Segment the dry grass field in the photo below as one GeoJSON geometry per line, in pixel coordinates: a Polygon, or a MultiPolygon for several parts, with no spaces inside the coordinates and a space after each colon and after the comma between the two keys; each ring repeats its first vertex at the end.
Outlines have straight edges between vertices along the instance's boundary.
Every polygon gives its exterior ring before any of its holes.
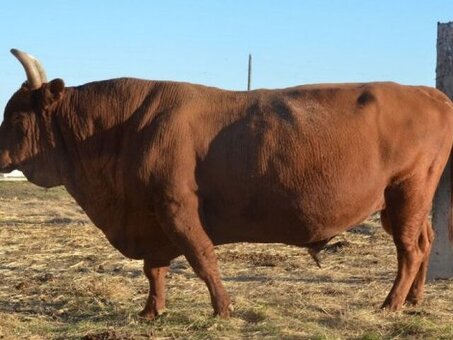
{"type": "Polygon", "coordinates": [[[224,282],[234,301],[235,311],[232,318],[228,320],[213,318],[207,290],[182,257],[174,260],[168,278],[168,312],[153,322],[143,321],[136,316],[145,302],[148,284],[141,270],[141,262],[126,259],[108,244],[101,232],[92,225],[83,212],[62,188],[44,190],[25,182],[0,182],[0,339],[242,339],[407,339],[453,339],[453,279],[428,283],[425,302],[419,307],[408,307],[401,313],[390,313],[379,309],[394,279],[396,264],[395,250],[390,238],[380,229],[378,220],[371,219],[359,227],[334,239],[331,246],[321,253],[322,269],[317,267],[304,249],[280,245],[256,245],[240,244],[217,247],[224,282]]]}

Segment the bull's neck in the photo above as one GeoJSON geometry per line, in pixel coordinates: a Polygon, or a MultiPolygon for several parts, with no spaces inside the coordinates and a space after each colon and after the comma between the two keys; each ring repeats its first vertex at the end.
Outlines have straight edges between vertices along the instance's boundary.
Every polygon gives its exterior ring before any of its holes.
{"type": "Polygon", "coordinates": [[[146,121],[151,121],[161,99],[163,86],[159,83],[130,79],[119,79],[109,81],[92,83],[79,87],[67,89],[65,99],[59,109],[59,116],[60,144],[64,159],[62,172],[64,177],[63,182],[68,190],[85,209],[93,199],[102,200],[108,200],[118,196],[122,185],[122,170],[118,159],[125,147],[125,138],[130,130],[138,127],[146,121]],[[92,197],[95,192],[97,197],[92,197]]]}

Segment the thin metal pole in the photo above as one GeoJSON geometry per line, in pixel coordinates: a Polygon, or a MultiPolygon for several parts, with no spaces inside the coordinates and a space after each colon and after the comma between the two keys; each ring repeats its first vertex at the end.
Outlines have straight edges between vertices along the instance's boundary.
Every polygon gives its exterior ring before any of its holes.
{"type": "Polygon", "coordinates": [[[252,56],[253,55],[249,54],[248,65],[248,77],[247,90],[250,91],[251,87],[251,82],[252,66],[252,56]]]}

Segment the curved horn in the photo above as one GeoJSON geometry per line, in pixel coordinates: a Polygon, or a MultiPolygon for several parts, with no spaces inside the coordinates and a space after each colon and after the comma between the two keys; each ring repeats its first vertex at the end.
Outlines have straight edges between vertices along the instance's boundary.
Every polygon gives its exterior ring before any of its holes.
{"type": "Polygon", "coordinates": [[[36,89],[41,87],[42,83],[47,82],[47,78],[44,69],[39,61],[34,57],[24,52],[20,51],[16,49],[11,49],[11,53],[18,59],[23,66],[25,70],[27,76],[27,80],[29,85],[31,89],[36,89]]]}

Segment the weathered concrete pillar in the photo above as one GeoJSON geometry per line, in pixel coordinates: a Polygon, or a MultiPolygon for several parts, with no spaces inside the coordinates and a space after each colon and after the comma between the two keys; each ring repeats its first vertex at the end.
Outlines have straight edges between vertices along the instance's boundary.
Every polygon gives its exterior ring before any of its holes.
{"type": "MultiPolygon", "coordinates": [[[[433,245],[428,272],[428,280],[453,277],[453,249],[452,202],[452,177],[451,158],[443,174],[433,202],[433,227],[435,231],[436,237],[433,245]]],[[[448,95],[450,99],[453,99],[453,22],[447,23],[438,23],[437,50],[436,87],[448,95]]]]}

